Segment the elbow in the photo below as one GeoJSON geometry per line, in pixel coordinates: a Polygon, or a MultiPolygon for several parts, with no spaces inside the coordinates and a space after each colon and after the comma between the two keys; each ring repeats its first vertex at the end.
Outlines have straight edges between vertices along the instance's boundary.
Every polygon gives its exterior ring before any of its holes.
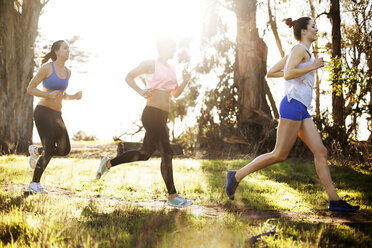
{"type": "Polygon", "coordinates": [[[284,75],[283,76],[285,80],[289,80],[294,78],[292,77],[291,76],[289,73],[284,72],[284,75]]]}
{"type": "Polygon", "coordinates": [[[27,88],[27,94],[32,95],[34,95],[32,93],[32,89],[29,85],[27,88]]]}
{"type": "Polygon", "coordinates": [[[128,84],[132,79],[133,81],[133,77],[129,74],[127,74],[126,78],[125,76],[125,80],[128,84]]]}
{"type": "Polygon", "coordinates": [[[125,80],[125,81],[129,84],[133,82],[136,76],[132,75],[132,73],[130,72],[126,75],[125,80]]]}

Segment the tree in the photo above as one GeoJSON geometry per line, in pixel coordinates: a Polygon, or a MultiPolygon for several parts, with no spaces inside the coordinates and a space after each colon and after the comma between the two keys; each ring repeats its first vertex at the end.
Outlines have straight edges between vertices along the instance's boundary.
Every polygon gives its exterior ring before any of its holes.
{"type": "MultiPolygon", "coordinates": [[[[256,14],[257,0],[235,0],[233,6],[237,19],[236,57],[234,75],[234,80],[238,89],[238,106],[239,112],[238,119],[239,127],[246,138],[252,142],[256,142],[265,138],[272,125],[268,126],[267,123],[272,123],[272,117],[265,96],[265,79],[266,71],[267,47],[263,39],[259,37],[258,30],[256,26],[256,14]]],[[[267,148],[262,148],[264,149],[256,152],[265,152],[267,148]]]]}
{"type": "Polygon", "coordinates": [[[32,133],[33,97],[26,93],[26,89],[29,82],[33,76],[34,68],[34,49],[39,17],[43,6],[49,1],[45,0],[0,0],[0,24],[1,28],[0,37],[0,153],[4,154],[18,152],[25,152],[32,139],[32,133]]]}
{"type": "Polygon", "coordinates": [[[328,14],[332,24],[332,60],[335,61],[334,65],[332,69],[332,115],[334,124],[332,125],[335,129],[340,142],[343,146],[347,144],[347,139],[345,129],[344,103],[343,88],[342,81],[340,77],[341,73],[340,72],[342,68],[341,57],[341,26],[340,7],[339,0],[331,0],[330,10],[328,14]]]}
{"type": "Polygon", "coordinates": [[[367,120],[371,121],[372,111],[372,52],[371,48],[372,44],[372,7],[369,1],[362,0],[358,1],[348,0],[342,2],[343,12],[347,14],[345,18],[347,21],[341,27],[344,36],[342,40],[342,49],[343,69],[341,74],[344,84],[345,99],[344,116],[351,116],[351,122],[347,130],[348,135],[353,134],[355,140],[358,129],[358,118],[363,114],[367,114],[367,120]],[[368,93],[370,94],[370,100],[367,99],[368,93]]]}

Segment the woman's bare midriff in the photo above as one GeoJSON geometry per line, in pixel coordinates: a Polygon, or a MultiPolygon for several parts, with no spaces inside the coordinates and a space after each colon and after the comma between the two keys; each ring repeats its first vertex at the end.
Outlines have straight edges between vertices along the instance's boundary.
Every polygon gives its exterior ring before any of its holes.
{"type": "MultiPolygon", "coordinates": [[[[47,107],[56,111],[61,111],[62,107],[62,98],[50,99],[52,98],[41,98],[38,104],[39,105],[41,105],[47,107]]],[[[43,90],[46,92],[52,92],[52,91],[45,88],[43,90]]]]}
{"type": "Polygon", "coordinates": [[[167,112],[169,112],[170,93],[169,91],[154,89],[156,90],[151,91],[152,96],[147,99],[147,106],[149,106],[157,108],[167,112]]]}

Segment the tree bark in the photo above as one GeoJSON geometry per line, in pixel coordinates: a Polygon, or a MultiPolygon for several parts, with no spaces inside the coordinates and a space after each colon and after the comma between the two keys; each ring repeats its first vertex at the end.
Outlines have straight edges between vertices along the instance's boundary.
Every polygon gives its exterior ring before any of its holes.
{"type": "Polygon", "coordinates": [[[256,26],[256,0],[235,0],[235,11],[237,18],[236,61],[234,75],[234,80],[238,88],[238,109],[239,107],[238,122],[239,126],[243,134],[249,141],[256,142],[261,140],[267,135],[269,127],[266,123],[272,123],[272,117],[265,96],[265,81],[266,69],[267,47],[263,40],[259,37],[258,30],[256,26]]]}
{"type": "MultiPolygon", "coordinates": [[[[332,80],[332,115],[334,123],[334,126],[337,130],[337,134],[340,140],[338,140],[344,144],[347,139],[345,131],[344,101],[343,92],[343,87],[342,80],[340,77],[340,73],[342,68],[336,65],[333,69],[334,76],[332,80]]],[[[339,0],[331,0],[331,3],[329,16],[331,20],[332,26],[332,59],[341,59],[341,33],[340,28],[341,22],[340,11],[340,7],[339,0]]]]}
{"type": "Polygon", "coordinates": [[[10,0],[0,0],[0,25],[1,29],[0,36],[0,125],[0,153],[5,154],[20,152],[26,152],[28,146],[32,141],[33,115],[33,97],[26,93],[26,89],[29,82],[33,76],[34,68],[34,49],[39,17],[43,4],[38,0],[25,0],[21,2],[10,0]]]}
{"type": "MultiPolygon", "coordinates": [[[[315,89],[315,107],[316,117],[319,118],[320,118],[320,82],[318,70],[316,70],[316,74],[315,89]]],[[[309,0],[310,9],[311,11],[311,15],[314,21],[316,20],[315,8],[312,0],[309,0]]],[[[318,41],[315,41],[314,46],[314,54],[318,55],[319,52],[318,41]]]]}

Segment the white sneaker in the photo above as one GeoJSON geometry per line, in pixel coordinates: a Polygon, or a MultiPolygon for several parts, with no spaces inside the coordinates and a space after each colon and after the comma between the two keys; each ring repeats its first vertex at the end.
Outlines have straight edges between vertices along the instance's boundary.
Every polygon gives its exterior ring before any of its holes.
{"type": "Polygon", "coordinates": [[[104,173],[106,173],[109,169],[107,167],[107,163],[110,159],[109,157],[105,156],[104,156],[101,161],[99,167],[97,171],[96,178],[96,179],[100,179],[104,173]]]}
{"type": "Polygon", "coordinates": [[[31,182],[28,187],[28,190],[34,193],[48,193],[41,185],[40,183],[35,182],[31,182]]]}
{"type": "Polygon", "coordinates": [[[30,152],[29,161],[30,167],[33,169],[35,169],[39,156],[39,153],[38,155],[37,149],[38,147],[34,145],[30,145],[29,148],[29,154],[30,152]]]}

